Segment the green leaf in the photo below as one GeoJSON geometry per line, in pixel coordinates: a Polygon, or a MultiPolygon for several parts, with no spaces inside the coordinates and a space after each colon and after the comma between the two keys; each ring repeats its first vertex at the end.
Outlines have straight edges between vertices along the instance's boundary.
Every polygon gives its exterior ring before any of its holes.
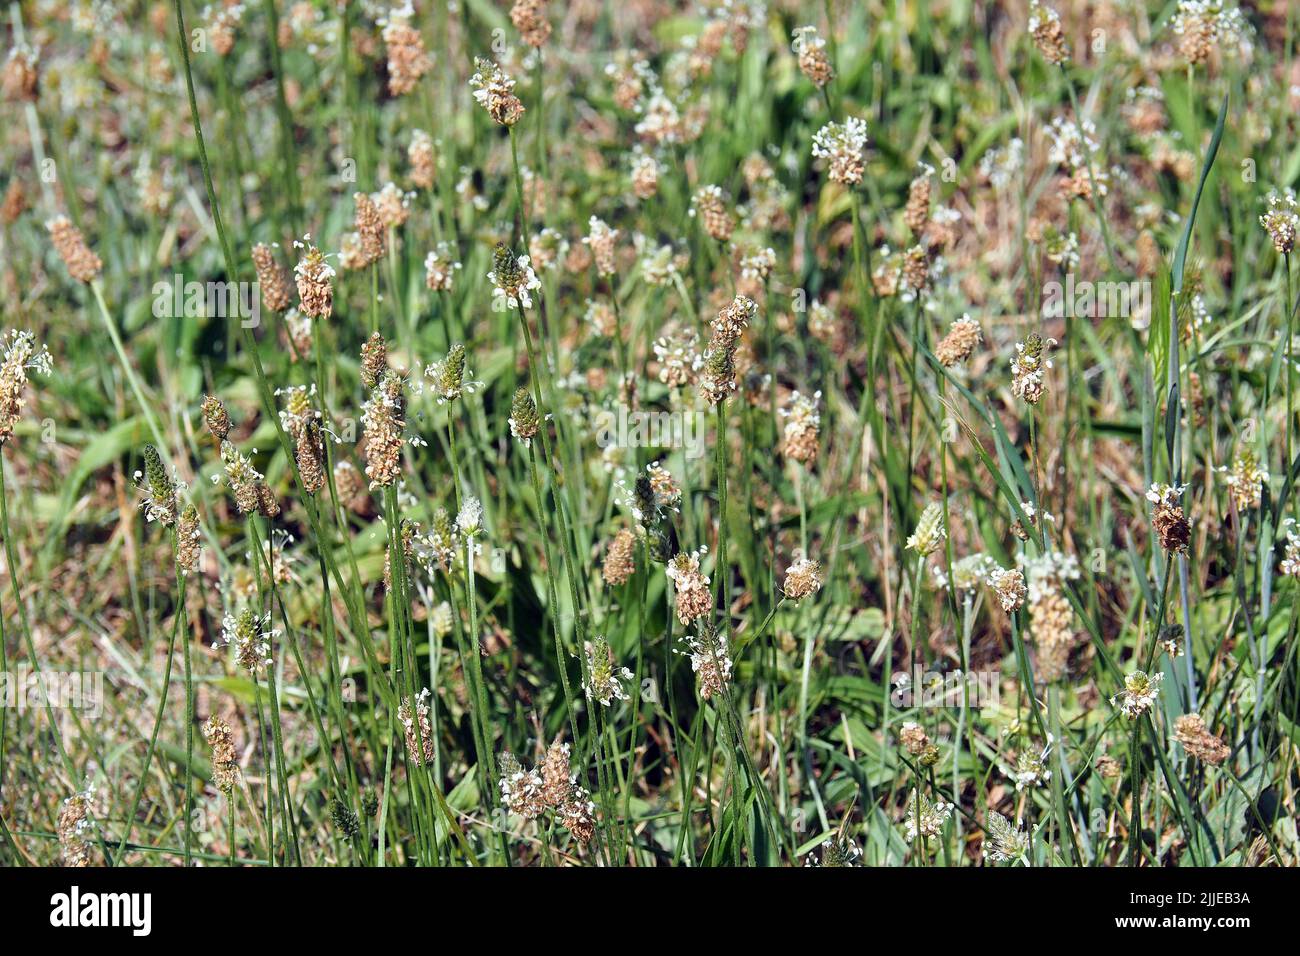
{"type": "Polygon", "coordinates": [[[1185,223],[1183,232],[1176,250],[1172,268],[1173,280],[1172,293],[1177,296],[1181,291],[1186,257],[1197,212],[1206,181],[1214,163],[1223,134],[1229,102],[1229,94],[1225,93],[1218,116],[1206,157],[1203,163],[1197,188],[1189,215],[1185,223]]]}

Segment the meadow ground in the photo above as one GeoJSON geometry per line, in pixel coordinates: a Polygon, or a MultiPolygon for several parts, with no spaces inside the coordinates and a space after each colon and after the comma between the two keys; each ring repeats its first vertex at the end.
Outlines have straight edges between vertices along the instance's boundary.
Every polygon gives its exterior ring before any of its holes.
{"type": "Polygon", "coordinates": [[[1300,855],[1294,800],[1300,781],[1300,553],[1295,342],[1300,8],[1283,0],[976,2],[461,0],[455,2],[23,0],[5,8],[0,137],[0,503],[4,574],[0,578],[0,863],[12,865],[1048,866],[1295,865],[1300,855]]]}

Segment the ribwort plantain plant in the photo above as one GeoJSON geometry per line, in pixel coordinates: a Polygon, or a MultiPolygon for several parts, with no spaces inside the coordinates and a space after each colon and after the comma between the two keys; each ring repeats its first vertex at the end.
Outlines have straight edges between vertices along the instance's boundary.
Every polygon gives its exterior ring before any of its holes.
{"type": "Polygon", "coordinates": [[[0,671],[67,692],[0,710],[0,862],[124,866],[1042,866],[1293,865],[1300,665],[1300,459],[1296,445],[1295,91],[1288,87],[1294,19],[1277,4],[1172,3],[1162,18],[1072,1],[994,5],[954,20],[917,3],[649,3],[609,10],[550,2],[195,5],[175,0],[156,11],[100,4],[71,14],[15,4],[0,61],[0,92],[17,121],[0,154],[0,506],[0,671]]]}

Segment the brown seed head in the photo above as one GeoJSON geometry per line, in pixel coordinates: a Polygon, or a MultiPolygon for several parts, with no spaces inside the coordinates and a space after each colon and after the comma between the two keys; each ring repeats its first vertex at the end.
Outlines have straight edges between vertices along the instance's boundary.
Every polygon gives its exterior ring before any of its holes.
{"type": "Polygon", "coordinates": [[[205,395],[202,404],[202,411],[207,428],[218,442],[224,442],[230,432],[231,424],[228,412],[223,402],[214,396],[205,395]]]}
{"type": "Polygon", "coordinates": [[[36,53],[24,44],[20,43],[11,48],[0,76],[0,89],[6,99],[15,102],[36,102],[39,92],[39,78],[36,53]]]}
{"type": "Polygon", "coordinates": [[[276,262],[271,247],[263,243],[257,243],[252,250],[252,257],[264,305],[271,311],[278,313],[286,311],[292,302],[290,289],[286,275],[276,262]]]}
{"type": "Polygon", "coordinates": [[[295,281],[300,300],[300,310],[303,315],[313,318],[328,319],[332,313],[334,269],[327,262],[324,254],[314,245],[307,241],[306,252],[295,268],[295,281]]]}
{"type": "Polygon", "coordinates": [[[1059,16],[1053,9],[1042,6],[1035,0],[1031,3],[1029,25],[1029,29],[1035,43],[1043,57],[1051,64],[1056,65],[1066,62],[1069,58],[1069,52],[1059,16]]]}
{"type": "Polygon", "coordinates": [[[697,190],[692,199],[691,215],[698,217],[705,232],[719,242],[725,242],[730,239],[735,228],[735,222],[725,205],[721,188],[715,185],[706,185],[697,190]]]}
{"type": "Polygon", "coordinates": [[[968,359],[983,338],[979,324],[965,314],[963,317],[953,322],[947,334],[936,346],[935,355],[943,366],[951,367],[968,359]]]}
{"type": "Polygon", "coordinates": [[[546,0],[516,0],[510,11],[511,20],[526,44],[539,49],[551,35],[551,26],[546,18],[546,0]]]}
{"type": "Polygon", "coordinates": [[[226,794],[230,794],[238,784],[240,777],[239,759],[231,727],[221,718],[213,713],[202,727],[203,736],[212,750],[212,759],[213,781],[219,790],[226,794]]]}
{"type": "Polygon", "coordinates": [[[372,198],[364,192],[355,192],[354,197],[355,208],[354,227],[360,241],[361,266],[370,265],[384,257],[386,250],[386,230],[382,219],[372,198]]]}
{"type": "Polygon", "coordinates": [[[46,224],[55,248],[73,278],[84,283],[90,283],[102,272],[102,261],[88,247],[81,232],[67,217],[61,216],[51,220],[46,224]]]}
{"type": "Polygon", "coordinates": [[[1217,765],[1223,762],[1230,755],[1230,748],[1222,739],[1211,733],[1204,721],[1198,714],[1185,714],[1175,719],[1175,737],[1184,747],[1191,756],[1206,763],[1217,765]]]}
{"type": "Polygon", "coordinates": [[[427,132],[418,129],[413,131],[407,154],[410,171],[409,175],[412,185],[422,189],[429,189],[433,187],[436,176],[436,168],[433,143],[432,139],[427,132]]]}
{"type": "Polygon", "coordinates": [[[361,353],[361,370],[360,375],[362,384],[369,389],[375,388],[387,367],[386,343],[383,336],[376,330],[363,345],[361,353]]]}
{"type": "Polygon", "coordinates": [[[834,71],[826,52],[826,42],[812,25],[794,30],[795,46],[799,68],[804,75],[819,89],[826,86],[834,77],[834,71]]]}
{"type": "Polygon", "coordinates": [[[421,34],[408,22],[414,11],[409,4],[391,14],[383,27],[382,36],[386,49],[389,92],[394,96],[401,96],[413,91],[420,78],[432,68],[433,63],[425,49],[421,34]]]}
{"type": "Polygon", "coordinates": [[[625,583],[635,572],[635,559],[636,537],[629,529],[624,528],[619,531],[608,546],[602,570],[602,575],[607,587],[618,587],[625,583]]]}

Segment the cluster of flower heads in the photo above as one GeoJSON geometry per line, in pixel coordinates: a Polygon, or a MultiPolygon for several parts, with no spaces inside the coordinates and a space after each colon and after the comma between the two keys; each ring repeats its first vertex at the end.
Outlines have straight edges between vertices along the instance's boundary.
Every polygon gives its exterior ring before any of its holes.
{"type": "Polygon", "coordinates": [[[988,584],[992,588],[1003,611],[1009,614],[1018,611],[1023,607],[1028,589],[1022,573],[1019,569],[1006,569],[996,566],[987,575],[988,584]]]}
{"type": "Polygon", "coordinates": [[[1203,64],[1217,51],[1233,56],[1248,57],[1253,49],[1253,30],[1238,7],[1226,6],[1223,0],[1179,0],[1178,7],[1170,21],[1180,52],[1191,65],[1203,64]]]}
{"type": "Polygon", "coordinates": [[[430,718],[431,709],[429,703],[430,691],[426,686],[416,695],[413,703],[410,696],[404,697],[399,705],[397,716],[402,726],[408,759],[420,766],[428,766],[434,762],[436,749],[430,718]]]}
{"type": "Polygon", "coordinates": [[[411,135],[411,139],[407,149],[407,160],[410,168],[408,176],[411,184],[420,189],[430,189],[434,186],[437,170],[434,141],[428,132],[422,129],[413,129],[411,135]]]}
{"type": "Polygon", "coordinates": [[[1272,242],[1277,254],[1288,255],[1294,250],[1297,234],[1297,230],[1300,226],[1300,211],[1294,190],[1289,187],[1282,192],[1272,191],[1267,198],[1268,209],[1260,218],[1260,222],[1272,242]]]}
{"type": "Polygon", "coordinates": [[[1074,626],[1074,612],[1065,592],[1068,582],[1079,579],[1080,573],[1077,559],[1074,555],[1049,548],[1039,555],[1031,557],[1022,553],[1019,557],[1028,583],[1029,637],[1035,648],[1037,657],[1037,676],[1048,683],[1063,679],[1070,669],[1071,657],[1080,646],[1080,637],[1074,626]]]}
{"type": "Polygon", "coordinates": [[[1228,487],[1230,499],[1238,512],[1245,512],[1260,507],[1263,491],[1269,480],[1269,473],[1252,451],[1246,450],[1235,459],[1231,468],[1224,466],[1217,470],[1224,475],[1224,483],[1228,487]]]}
{"type": "Polygon", "coordinates": [[[227,56],[233,49],[236,30],[242,22],[244,7],[239,3],[226,3],[219,6],[206,6],[201,14],[201,18],[207,25],[208,36],[211,41],[213,50],[220,56],[227,56]]]}
{"type": "Polygon", "coordinates": [[[947,562],[942,560],[930,566],[935,587],[946,590],[950,584],[960,594],[973,597],[983,586],[992,584],[992,576],[1000,569],[996,561],[985,552],[976,552],[955,560],[951,566],[951,582],[947,562]]]}
{"type": "Polygon", "coordinates": [[[630,684],[635,678],[631,670],[615,663],[612,649],[604,638],[584,642],[585,672],[583,687],[587,701],[597,701],[606,708],[615,700],[623,701],[631,699],[625,683],[630,684]]]}
{"type": "Polygon", "coordinates": [[[1023,168],[1025,152],[1023,140],[1017,137],[1010,140],[1006,145],[993,148],[986,152],[980,160],[979,168],[982,175],[987,178],[992,186],[998,189],[1007,188],[1023,168]]]}
{"type": "Polygon", "coordinates": [[[374,197],[358,190],[354,195],[354,210],[353,231],[343,235],[339,257],[340,265],[347,270],[363,269],[381,260],[386,254],[388,245],[386,225],[374,197]]]}
{"type": "Polygon", "coordinates": [[[1232,751],[1223,740],[1211,732],[1201,716],[1193,713],[1179,716],[1175,721],[1175,738],[1191,756],[1206,763],[1215,765],[1223,763],[1232,751]]]}
{"type": "Polygon", "coordinates": [[[211,764],[213,773],[213,781],[219,790],[229,795],[240,781],[240,768],[238,752],[235,745],[233,733],[228,723],[216,714],[212,714],[201,728],[202,734],[212,750],[211,764]]]}
{"type": "Polygon", "coordinates": [[[1059,15],[1054,9],[1043,6],[1036,0],[1031,1],[1028,27],[1031,35],[1042,56],[1050,63],[1057,65],[1066,62],[1069,58],[1069,50],[1065,38],[1059,15]]]}
{"type": "Polygon", "coordinates": [[[693,329],[675,330],[653,342],[653,350],[659,367],[658,376],[660,382],[674,390],[682,389],[695,384],[704,365],[704,357],[699,348],[699,336],[693,329]]]}
{"type": "Polygon", "coordinates": [[[809,559],[800,549],[794,552],[794,560],[787,570],[783,586],[783,591],[787,599],[798,602],[817,593],[823,585],[822,570],[819,562],[809,559]]]}
{"type": "Polygon", "coordinates": [[[811,25],[795,28],[792,34],[793,48],[796,53],[799,67],[802,73],[818,88],[824,88],[834,77],[834,71],[826,51],[826,40],[820,36],[816,27],[811,25]]]}
{"type": "Polygon", "coordinates": [[[526,44],[535,48],[543,46],[551,34],[552,28],[546,17],[546,0],[515,0],[510,12],[512,22],[526,44]]]}
{"type": "Polygon", "coordinates": [[[5,99],[15,102],[27,101],[31,102],[37,99],[39,92],[38,54],[27,43],[16,40],[11,47],[4,64],[0,71],[0,89],[5,99]]]}
{"type": "Polygon", "coordinates": [[[696,676],[698,692],[703,700],[710,700],[716,695],[723,693],[732,680],[733,663],[729,650],[726,634],[717,628],[710,613],[694,619],[695,632],[685,634],[681,640],[685,648],[683,652],[689,656],[693,672],[696,676]]]}
{"type": "Polygon", "coordinates": [[[337,50],[340,20],[336,19],[326,20],[324,10],[310,3],[300,0],[289,5],[280,18],[277,41],[282,48],[298,45],[313,57],[321,57],[328,51],[337,50]]]}
{"type": "Polygon", "coordinates": [[[503,805],[510,811],[528,820],[536,820],[548,812],[581,843],[586,844],[594,834],[597,820],[595,805],[588,790],[579,784],[576,772],[572,771],[570,745],[558,738],[551,744],[538,769],[524,768],[513,754],[506,752],[499,757],[500,788],[503,805]]]}
{"type": "Polygon", "coordinates": [[[171,526],[176,522],[178,515],[177,493],[184,485],[168,474],[160,454],[153,444],[145,444],[143,452],[145,467],[143,471],[137,471],[134,476],[142,495],[141,506],[145,513],[147,521],[155,521],[164,526],[171,526]]]}
{"type": "Polygon", "coordinates": [[[784,452],[787,458],[810,466],[817,458],[820,427],[820,411],[821,391],[816,391],[810,397],[795,390],[791,395],[788,405],[779,411],[785,421],[783,430],[784,452]]]}
{"type": "Polygon", "coordinates": [[[826,839],[820,846],[820,856],[814,853],[809,853],[805,860],[805,867],[822,868],[856,867],[862,855],[861,848],[841,834],[836,834],[826,839]]]}
{"type": "Polygon", "coordinates": [[[1171,553],[1185,553],[1190,541],[1190,527],[1181,504],[1181,498],[1187,487],[1185,484],[1175,485],[1155,483],[1146,491],[1146,499],[1152,503],[1152,524],[1158,540],[1162,548],[1171,553]]]}
{"type": "Polygon", "coordinates": [[[60,808],[55,829],[61,852],[61,864],[66,867],[81,868],[90,866],[91,840],[94,835],[95,825],[92,812],[95,795],[95,786],[88,783],[86,789],[73,794],[64,800],[60,808]]]}
{"type": "Polygon", "coordinates": [[[277,263],[273,247],[264,243],[257,243],[252,247],[251,255],[263,304],[268,310],[278,313],[287,311],[292,303],[291,293],[286,274],[277,263]]]}
{"type": "Polygon", "coordinates": [[[260,615],[246,606],[235,615],[227,614],[223,617],[222,636],[214,645],[233,648],[237,664],[252,675],[258,673],[273,664],[271,654],[272,642],[279,632],[271,626],[270,611],[260,615]]]}
{"type": "Polygon", "coordinates": [[[1014,768],[1002,767],[1004,774],[1014,782],[1018,792],[1046,785],[1052,774],[1046,764],[1055,739],[1049,733],[1045,747],[1040,751],[1030,748],[1022,748],[1017,754],[1014,768]]]}
{"type": "Polygon", "coordinates": [[[923,558],[936,550],[948,536],[944,524],[943,508],[939,502],[930,502],[923,510],[917,521],[914,532],[907,539],[905,547],[923,558]]]}
{"type": "Polygon", "coordinates": [[[593,214],[589,221],[589,233],[582,241],[590,249],[597,273],[602,276],[611,276],[618,270],[615,258],[616,244],[619,234],[619,230],[612,228],[603,220],[593,214]]]}
{"type": "Polygon", "coordinates": [[[935,346],[935,356],[944,367],[952,367],[961,363],[968,359],[982,340],[982,333],[979,323],[972,319],[968,313],[951,323],[948,333],[935,346]]]}
{"type": "Polygon", "coordinates": [[[1284,555],[1279,565],[1281,573],[1289,576],[1300,577],[1300,526],[1294,518],[1288,517],[1283,519],[1280,530],[1284,539],[1284,555]]]}
{"type": "Polygon", "coordinates": [[[88,246],[81,231],[67,217],[59,216],[46,223],[53,244],[69,273],[74,279],[87,284],[93,282],[103,270],[103,262],[88,246]]]}
{"type": "Polygon", "coordinates": [[[607,548],[602,568],[602,578],[608,587],[618,587],[626,583],[636,571],[636,559],[637,537],[630,529],[624,528],[619,530],[607,548]]]}
{"type": "Polygon", "coordinates": [[[483,383],[472,379],[473,372],[466,368],[466,351],[463,344],[455,344],[449,350],[445,358],[429,365],[425,369],[425,375],[431,382],[436,401],[439,405],[451,403],[465,394],[471,394],[481,387],[483,383]]]}
{"type": "Polygon", "coordinates": [[[282,426],[293,442],[295,459],[304,490],[309,494],[316,494],[325,483],[325,455],[321,412],[312,405],[315,394],[315,385],[307,386],[292,386],[278,390],[276,394],[285,397],[285,407],[278,412],[282,426]]]}
{"type": "Polygon", "coordinates": [[[381,35],[386,47],[388,83],[389,92],[395,96],[405,95],[413,90],[422,76],[432,69],[433,63],[425,49],[420,32],[410,23],[415,14],[412,3],[408,0],[404,5],[391,11],[386,18],[381,18],[377,24],[382,27],[381,35]]]}
{"type": "Polygon", "coordinates": [[[197,508],[191,504],[183,509],[176,527],[176,562],[181,575],[188,575],[197,572],[201,555],[201,541],[202,537],[197,508]]]}
{"type": "Polygon", "coordinates": [[[309,233],[300,240],[295,240],[293,248],[303,250],[303,255],[295,267],[295,282],[299,297],[299,310],[302,315],[315,319],[329,319],[333,309],[333,283],[336,273],[328,261],[328,256],[315,245],[309,233]]]}
{"type": "Polygon", "coordinates": [[[726,199],[720,187],[714,184],[708,184],[698,188],[692,196],[689,215],[693,218],[697,218],[706,234],[720,242],[730,241],[736,225],[734,218],[728,208],[726,199]]]}
{"type": "Polygon", "coordinates": [[[1097,126],[1085,118],[1067,118],[1058,116],[1045,129],[1050,144],[1048,159],[1062,168],[1065,175],[1061,187],[1063,195],[1070,199],[1092,199],[1092,187],[1097,186],[1097,194],[1104,196],[1109,192],[1110,176],[1104,169],[1093,170],[1089,164],[1089,158],[1097,152],[1097,126]]]}
{"type": "Polygon", "coordinates": [[[525,110],[523,104],[514,92],[515,82],[496,62],[480,57],[475,60],[476,71],[469,81],[475,101],[487,112],[494,122],[509,127],[518,122],[525,110]]]}
{"type": "Polygon", "coordinates": [[[428,252],[424,261],[426,287],[433,291],[452,291],[456,271],[461,270],[462,264],[455,257],[453,249],[447,242],[441,242],[432,250],[428,252]]]}
{"type": "Polygon", "coordinates": [[[834,182],[846,185],[856,185],[861,183],[865,170],[865,153],[868,136],[866,122],[858,118],[850,118],[843,123],[830,122],[816,133],[813,140],[812,155],[827,162],[829,179],[834,182]]]}
{"type": "Polygon", "coordinates": [[[479,498],[466,494],[454,519],[444,508],[438,508],[434,511],[428,534],[417,537],[414,545],[417,557],[431,574],[437,572],[449,575],[457,561],[470,561],[481,552],[482,546],[478,539],[486,535],[483,507],[479,498]]]}
{"type": "Polygon", "coordinates": [[[1020,821],[1013,825],[1003,816],[996,811],[990,810],[988,815],[983,850],[984,857],[994,864],[1011,863],[1025,860],[1030,845],[1029,834],[1022,829],[1020,821]]]}
{"type": "MultiPolygon", "coordinates": [[[[921,756],[932,744],[930,738],[922,726],[914,721],[907,721],[902,724],[899,731],[899,741],[912,756],[921,756]]],[[[896,683],[900,688],[910,685],[910,675],[904,673],[897,676],[906,679],[907,683],[896,678],[896,683]]]]}
{"type": "Polygon", "coordinates": [[[711,335],[709,345],[703,356],[703,373],[700,379],[700,393],[709,405],[718,405],[737,391],[736,372],[736,353],[741,334],[757,313],[757,304],[750,298],[738,294],[730,304],[721,309],[711,324],[711,335]]]}
{"type": "Polygon", "coordinates": [[[493,286],[493,308],[498,311],[533,307],[531,292],[540,288],[541,284],[530,263],[529,255],[517,256],[503,244],[497,244],[493,259],[494,268],[486,275],[493,286]]]}
{"type": "Polygon", "coordinates": [[[707,553],[707,545],[693,552],[680,551],[669,560],[665,573],[673,583],[676,614],[682,625],[688,625],[698,618],[709,615],[714,607],[710,587],[710,580],[701,570],[701,556],[707,553]]]}
{"type": "MultiPolygon", "coordinates": [[[[249,457],[240,451],[228,440],[222,440],[220,448],[225,478],[240,512],[246,515],[260,514],[271,519],[280,513],[280,507],[275,495],[268,486],[262,473],[254,467],[249,457]]],[[[222,475],[212,475],[213,484],[220,483],[222,475]]]]}
{"type": "Polygon", "coordinates": [[[519,387],[512,398],[511,413],[507,421],[512,436],[526,448],[531,448],[531,441],[538,436],[543,424],[533,395],[524,387],[519,387]]]}
{"type": "Polygon", "coordinates": [[[394,485],[400,476],[402,452],[407,443],[417,447],[426,444],[418,435],[406,435],[406,410],[405,381],[399,372],[388,370],[382,374],[364,405],[361,418],[365,445],[366,473],[372,490],[394,485]]]}
{"type": "Polygon", "coordinates": [[[1012,381],[1012,390],[1015,395],[1031,405],[1037,405],[1045,390],[1045,371],[1052,368],[1052,361],[1044,355],[1047,349],[1056,345],[1056,340],[1049,338],[1045,339],[1036,332],[1030,334],[1024,342],[1015,344],[1016,355],[1011,359],[1012,381]]]}
{"type": "Polygon", "coordinates": [[[921,838],[930,838],[939,836],[955,805],[942,801],[933,801],[925,794],[914,788],[908,800],[908,811],[905,823],[905,837],[909,843],[921,838]]]}
{"type": "Polygon", "coordinates": [[[1141,670],[1134,670],[1125,677],[1123,689],[1111,698],[1111,705],[1117,707],[1128,719],[1136,719],[1151,709],[1158,698],[1161,684],[1165,675],[1161,672],[1148,673],[1141,670]]]}
{"type": "Polygon", "coordinates": [[[3,348],[4,358],[0,365],[0,445],[6,443],[13,435],[24,404],[29,371],[48,376],[53,370],[52,358],[46,347],[37,345],[34,335],[28,331],[9,330],[0,340],[0,348],[3,348]]]}
{"type": "MultiPolygon", "coordinates": [[[[263,475],[253,465],[249,457],[242,453],[228,439],[231,423],[227,409],[221,401],[213,396],[205,396],[202,407],[205,423],[215,440],[219,443],[225,478],[241,514],[260,514],[271,519],[280,513],[280,508],[276,497],[267,484],[263,475]]],[[[212,480],[215,485],[221,481],[222,475],[214,474],[212,480]]],[[[152,476],[149,480],[151,494],[155,483],[152,476]]]]}

